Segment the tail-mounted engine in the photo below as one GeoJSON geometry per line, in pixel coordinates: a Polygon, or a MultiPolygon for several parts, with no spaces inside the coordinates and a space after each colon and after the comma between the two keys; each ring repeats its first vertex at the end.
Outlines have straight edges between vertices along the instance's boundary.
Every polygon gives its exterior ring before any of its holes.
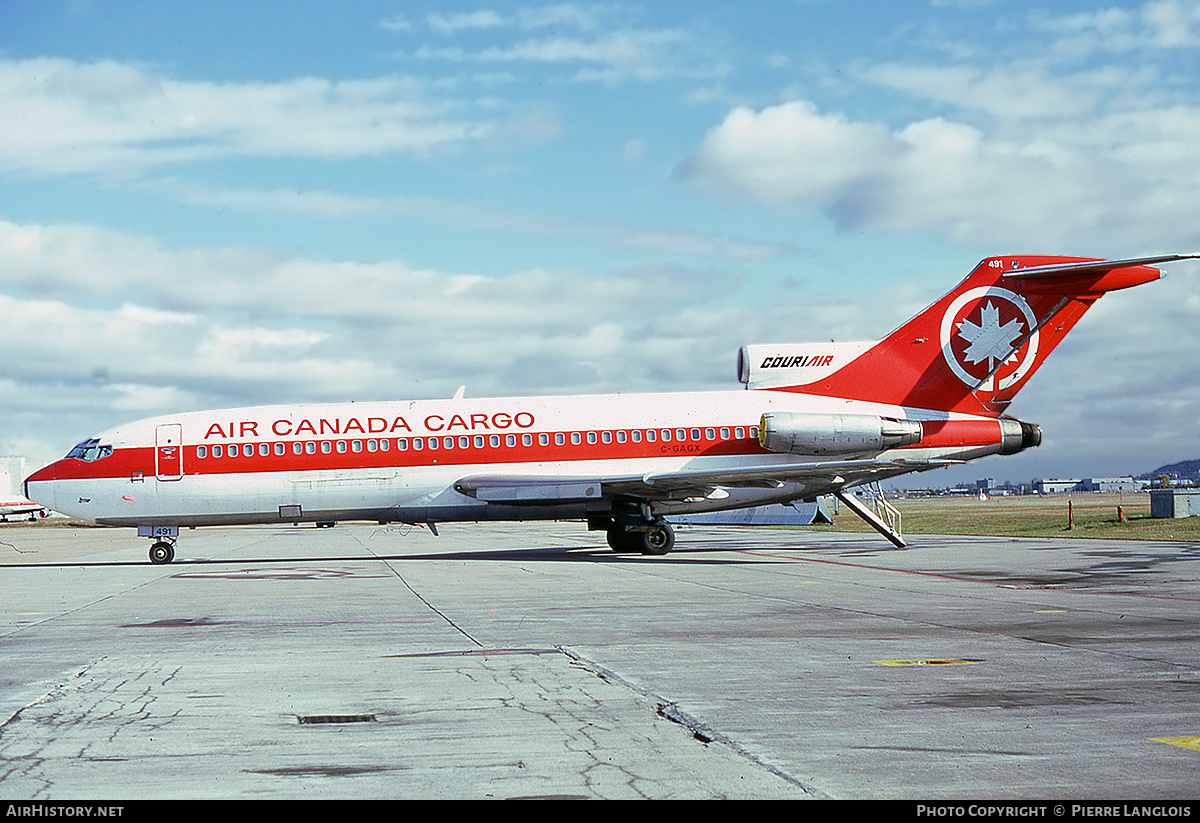
{"type": "Polygon", "coordinates": [[[1000,454],[1005,455],[1015,454],[1027,448],[1039,446],[1043,437],[1039,426],[1010,418],[1001,418],[999,422],[1001,426],[1002,440],[1000,454]]]}
{"type": "Polygon", "coordinates": [[[921,441],[922,431],[920,422],[881,417],[873,415],[790,413],[763,413],[760,423],[759,438],[761,447],[774,452],[813,455],[838,455],[877,452],[892,448],[913,445],[921,441]]]}

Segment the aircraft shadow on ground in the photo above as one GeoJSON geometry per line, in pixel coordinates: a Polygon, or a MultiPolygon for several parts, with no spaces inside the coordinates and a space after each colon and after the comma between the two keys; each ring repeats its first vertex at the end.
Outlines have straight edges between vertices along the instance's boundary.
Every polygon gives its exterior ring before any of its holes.
{"type": "MultiPolygon", "coordinates": [[[[371,553],[340,555],[307,555],[235,558],[176,558],[172,563],[154,567],[148,560],[76,561],[0,563],[0,568],[45,568],[147,566],[168,571],[183,566],[227,565],[233,566],[308,563],[451,561],[565,562],[634,564],[741,565],[787,562],[787,560],[758,556],[714,558],[702,555],[743,551],[746,547],[733,548],[721,545],[708,546],[699,545],[677,548],[667,555],[659,556],[614,552],[604,546],[573,546],[495,550],[473,550],[419,553],[371,553]]],[[[772,551],[787,550],[780,547],[771,547],[772,551]]],[[[795,547],[798,552],[812,547],[795,547]]]]}

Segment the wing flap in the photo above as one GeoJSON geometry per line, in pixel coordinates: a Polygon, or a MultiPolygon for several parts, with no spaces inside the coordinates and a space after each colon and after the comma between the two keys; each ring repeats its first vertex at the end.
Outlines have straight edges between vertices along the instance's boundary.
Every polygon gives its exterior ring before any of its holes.
{"type": "Polygon", "coordinates": [[[595,481],[548,482],[544,479],[522,478],[470,478],[468,482],[460,481],[455,488],[485,502],[508,503],[532,503],[565,502],[602,499],[602,483],[595,481]]]}
{"type": "Polygon", "coordinates": [[[806,486],[806,494],[824,494],[834,490],[904,473],[943,467],[961,461],[941,460],[934,461],[898,458],[890,460],[867,459],[838,461],[778,463],[767,465],[710,469],[684,469],[635,475],[558,476],[534,475],[477,475],[462,478],[453,485],[457,491],[485,502],[529,505],[590,501],[622,497],[650,500],[664,500],[688,496],[704,496],[719,488],[776,488],[788,483],[806,486]]]}

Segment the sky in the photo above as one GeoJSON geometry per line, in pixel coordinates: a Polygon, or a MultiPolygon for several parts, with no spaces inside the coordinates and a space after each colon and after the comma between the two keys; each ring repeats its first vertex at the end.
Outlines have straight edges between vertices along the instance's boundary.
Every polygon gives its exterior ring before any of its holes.
{"type": "MultiPolygon", "coordinates": [[[[0,454],[25,456],[34,469],[109,426],[162,413],[257,404],[450,397],[461,384],[471,396],[736,389],[736,350],[749,343],[879,339],[953,286],[983,257],[1014,252],[1119,257],[1200,251],[1200,3],[1183,1],[1038,3],[1007,0],[542,3],[79,0],[1,0],[0,30],[0,454]]],[[[1162,281],[1105,297],[1061,345],[1008,410],[1044,428],[1041,448],[916,477],[912,485],[1138,474],[1200,453],[1200,263],[1173,263],[1162,281]]]]}

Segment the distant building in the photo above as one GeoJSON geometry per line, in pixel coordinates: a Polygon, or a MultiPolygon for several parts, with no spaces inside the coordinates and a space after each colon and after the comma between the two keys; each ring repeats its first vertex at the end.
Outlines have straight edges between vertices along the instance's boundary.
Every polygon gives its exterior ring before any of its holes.
{"type": "Polygon", "coordinates": [[[1035,481],[1034,486],[1038,494],[1054,494],[1070,492],[1094,492],[1099,493],[1136,492],[1140,490],[1142,484],[1131,476],[1121,477],[1073,479],[1052,479],[1035,481]]]}
{"type": "Polygon", "coordinates": [[[1123,492],[1138,492],[1142,485],[1131,476],[1125,477],[1097,478],[1090,478],[1082,480],[1082,490],[1087,491],[1108,493],[1123,492]]]}
{"type": "Polygon", "coordinates": [[[1035,480],[1034,487],[1037,493],[1042,494],[1055,494],[1082,490],[1082,481],[1078,479],[1047,479],[1045,480],[1035,480]]]}
{"type": "Polygon", "coordinates": [[[0,456],[0,494],[6,495],[18,493],[24,478],[28,475],[26,458],[22,456],[0,456]]]}

